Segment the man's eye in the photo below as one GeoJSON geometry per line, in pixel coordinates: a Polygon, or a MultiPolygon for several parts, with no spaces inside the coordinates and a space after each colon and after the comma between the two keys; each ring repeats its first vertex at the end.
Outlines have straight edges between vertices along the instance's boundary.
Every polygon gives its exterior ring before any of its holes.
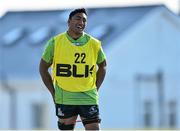
{"type": "Polygon", "coordinates": [[[82,18],[76,17],[75,20],[80,20],[82,18]]]}
{"type": "Polygon", "coordinates": [[[86,22],[86,19],[83,19],[83,22],[86,22]]]}

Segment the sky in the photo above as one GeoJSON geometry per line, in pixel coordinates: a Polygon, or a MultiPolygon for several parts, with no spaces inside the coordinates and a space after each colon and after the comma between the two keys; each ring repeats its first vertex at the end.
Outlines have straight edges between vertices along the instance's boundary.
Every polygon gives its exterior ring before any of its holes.
{"type": "Polygon", "coordinates": [[[4,15],[7,11],[12,11],[31,10],[50,10],[65,9],[69,9],[79,7],[91,8],[96,7],[121,7],[130,6],[145,5],[164,4],[172,11],[177,14],[178,14],[179,10],[180,0],[0,0],[0,17],[4,15]]]}

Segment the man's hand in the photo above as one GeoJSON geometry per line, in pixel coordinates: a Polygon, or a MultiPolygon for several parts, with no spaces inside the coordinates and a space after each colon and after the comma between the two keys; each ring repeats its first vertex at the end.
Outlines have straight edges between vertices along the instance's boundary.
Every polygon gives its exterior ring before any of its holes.
{"type": "Polygon", "coordinates": [[[48,73],[48,69],[51,65],[51,64],[46,62],[42,59],[41,59],[39,67],[39,71],[42,79],[44,83],[48,89],[51,94],[53,98],[54,104],[55,102],[55,90],[53,84],[52,78],[49,72],[48,73]]]}
{"type": "Polygon", "coordinates": [[[98,70],[96,76],[96,83],[97,89],[98,91],[105,77],[106,71],[106,60],[105,60],[99,64],[98,65],[98,70]]]}

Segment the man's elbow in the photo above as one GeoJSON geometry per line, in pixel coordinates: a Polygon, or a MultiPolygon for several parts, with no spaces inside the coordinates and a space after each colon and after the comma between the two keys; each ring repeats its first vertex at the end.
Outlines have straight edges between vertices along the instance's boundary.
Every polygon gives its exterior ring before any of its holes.
{"type": "Polygon", "coordinates": [[[106,71],[107,64],[105,59],[103,62],[98,65],[99,69],[102,70],[106,71]]]}
{"type": "Polygon", "coordinates": [[[47,68],[43,59],[41,59],[39,66],[39,72],[42,76],[47,70],[48,72],[48,68],[47,68]]]}

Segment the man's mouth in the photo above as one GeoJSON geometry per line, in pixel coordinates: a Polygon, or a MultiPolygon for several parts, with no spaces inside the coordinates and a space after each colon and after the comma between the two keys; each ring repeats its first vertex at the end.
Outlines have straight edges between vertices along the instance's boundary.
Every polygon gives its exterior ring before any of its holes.
{"type": "Polygon", "coordinates": [[[83,30],[84,28],[81,26],[77,26],[75,27],[79,30],[83,30]]]}

